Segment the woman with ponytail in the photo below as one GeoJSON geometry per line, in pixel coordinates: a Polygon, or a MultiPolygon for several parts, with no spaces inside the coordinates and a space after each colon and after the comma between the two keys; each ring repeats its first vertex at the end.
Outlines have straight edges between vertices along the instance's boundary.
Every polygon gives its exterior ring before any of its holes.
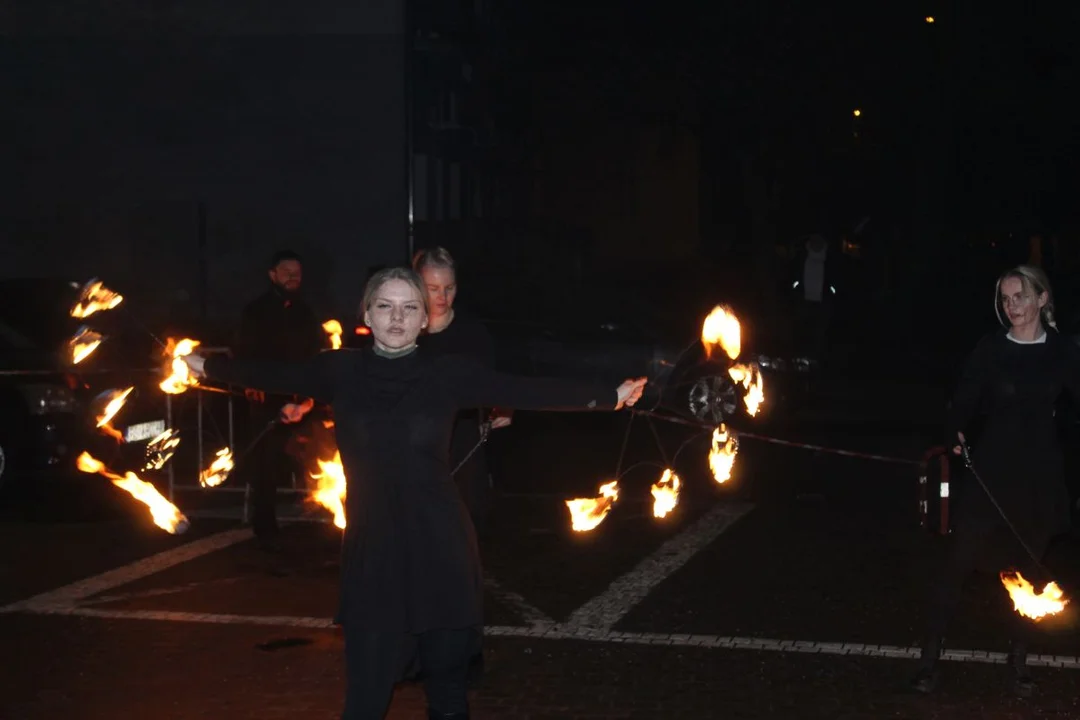
{"type": "MultiPolygon", "coordinates": [[[[968,360],[949,411],[947,441],[957,455],[977,426],[981,430],[971,440],[974,467],[1004,512],[998,510],[978,482],[966,475],[957,485],[956,510],[948,558],[931,596],[928,629],[913,687],[920,692],[931,692],[938,683],[938,666],[946,626],[959,601],[962,586],[988,548],[997,547],[998,538],[1008,541],[1009,553],[995,570],[1018,569],[1039,588],[1046,582],[1010,530],[1003,514],[1007,516],[1033,553],[1041,557],[1054,536],[1068,529],[1070,519],[1062,456],[1054,408],[1064,389],[1080,400],[1080,354],[1074,344],[1057,334],[1052,293],[1046,274],[1033,266],[1019,266],[1001,275],[995,287],[994,310],[1004,329],[982,339],[968,360]]],[[[1031,624],[1015,614],[1008,665],[1013,689],[1020,696],[1031,695],[1036,687],[1027,670],[1026,634],[1031,624]]]]}

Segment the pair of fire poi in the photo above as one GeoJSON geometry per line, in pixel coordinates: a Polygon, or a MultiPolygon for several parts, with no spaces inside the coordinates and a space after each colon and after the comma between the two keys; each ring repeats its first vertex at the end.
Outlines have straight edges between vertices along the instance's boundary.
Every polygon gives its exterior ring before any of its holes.
{"type": "MultiPolygon", "coordinates": [[[[681,451],[700,435],[691,436],[668,461],[651,418],[669,419],[658,413],[633,411],[627,424],[614,479],[601,485],[595,498],[578,498],[565,501],[574,532],[591,532],[603,522],[620,498],[619,482],[629,471],[647,464],[662,470],[661,477],[651,487],[653,517],[664,518],[677,506],[682,482],[673,467],[681,451]],[[638,414],[644,415],[665,461],[663,467],[653,463],[639,463],[623,471],[621,467],[633,421],[638,414]]],[[[733,363],[726,371],[733,384],[744,389],[743,401],[748,415],[755,418],[765,400],[763,378],[757,363],[737,364],[741,349],[741,326],[736,314],[727,306],[717,306],[703,321],[700,340],[709,359],[720,348],[733,363]]],[[[100,473],[148,507],[155,524],[171,533],[182,534],[190,525],[186,517],[153,486],[130,471],[121,476],[109,471],[103,464],[84,452],[76,462],[81,472],[100,473]]],[[[1049,582],[1040,594],[1018,572],[1001,572],[1001,581],[1011,597],[1017,613],[1035,620],[1062,612],[1068,600],[1055,582],[1049,582]]],[[[317,460],[321,471],[309,475],[316,482],[309,499],[332,513],[335,526],[345,528],[344,501],[347,481],[336,449],[331,460],[317,460]]],[[[184,359],[201,344],[191,338],[170,339],[163,344],[170,374],[158,385],[164,393],[179,394],[200,385],[184,359]]],[[[731,478],[738,447],[738,436],[722,422],[712,430],[708,463],[715,482],[722,484],[731,478]]],[[[124,299],[95,279],[86,284],[70,314],[76,318],[87,318],[97,312],[115,309],[124,299]]],[[[213,488],[225,481],[239,460],[245,456],[277,422],[269,424],[235,459],[230,448],[221,448],[198,478],[202,487],[213,488]]],[[[110,423],[122,408],[134,387],[104,392],[95,404],[102,407],[95,420],[98,428],[121,443],[124,438],[110,423]]],[[[145,471],[162,469],[175,452],[181,438],[171,427],[147,444],[145,471]]],[[[69,342],[72,364],[79,364],[92,354],[106,338],[85,324],[69,342]]],[[[963,447],[966,464],[1014,533],[1015,529],[975,470],[967,447],[963,447]]],[[[342,327],[336,319],[322,324],[333,349],[341,348],[342,327]]],[[[487,432],[469,454],[474,453],[487,438],[487,432]]],[[[1031,556],[1039,568],[1043,568],[1037,557],[1031,556]]],[[[696,339],[682,354],[698,344],[696,339]]]]}

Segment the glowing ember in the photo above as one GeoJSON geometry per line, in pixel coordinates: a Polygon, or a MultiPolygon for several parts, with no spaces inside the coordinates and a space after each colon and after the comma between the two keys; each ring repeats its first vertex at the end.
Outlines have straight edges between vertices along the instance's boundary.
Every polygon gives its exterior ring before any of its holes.
{"type": "Polygon", "coordinates": [[[737,359],[741,351],[741,328],[738,318],[728,306],[719,305],[712,310],[703,323],[701,337],[707,353],[710,357],[715,346],[719,345],[732,361],[737,359]]]}
{"type": "Polygon", "coordinates": [[[175,506],[162,496],[152,484],[142,480],[130,471],[121,477],[107,470],[104,464],[84,451],[77,459],[77,466],[80,471],[87,473],[98,473],[108,478],[116,486],[124,490],[149,508],[155,525],[173,534],[183,534],[189,527],[189,522],[175,506]]]}
{"type": "Polygon", "coordinates": [[[1039,594],[1035,593],[1032,584],[1028,581],[1018,572],[1001,572],[1000,577],[1002,583],[1007,590],[1014,604],[1015,610],[1021,615],[1037,621],[1048,615],[1060,613],[1069,601],[1060,588],[1055,582],[1049,582],[1039,594]]]}
{"type": "Polygon", "coordinates": [[[199,341],[186,338],[179,341],[169,338],[166,344],[165,355],[171,359],[170,366],[170,375],[160,383],[160,388],[167,394],[179,394],[184,392],[190,387],[198,385],[198,381],[191,372],[189,367],[183,358],[191,353],[200,345],[199,341]]]}
{"type": "Polygon", "coordinates": [[[85,326],[79,328],[76,334],[69,342],[73,364],[78,364],[85,359],[96,350],[103,340],[103,336],[87,327],[85,326]]]}
{"type": "Polygon", "coordinates": [[[729,368],[729,374],[733,381],[742,385],[746,390],[744,401],[749,415],[755,417],[764,401],[763,378],[759,367],[755,362],[748,365],[737,364],[729,368]]]}
{"type": "Polygon", "coordinates": [[[200,485],[204,487],[215,487],[221,484],[228,476],[234,466],[234,462],[230,448],[224,448],[215,453],[215,458],[208,469],[202,471],[199,477],[200,485]]]}
{"type": "Polygon", "coordinates": [[[734,434],[729,432],[726,425],[722,424],[714,430],[712,437],[712,447],[709,454],[709,464],[715,480],[721,484],[730,479],[738,450],[738,441],[734,434]]]}
{"type": "Polygon", "coordinates": [[[135,388],[130,387],[125,390],[117,390],[107,391],[98,396],[98,400],[104,400],[105,404],[102,413],[97,416],[97,427],[101,429],[106,433],[119,441],[123,441],[123,435],[111,426],[111,420],[125,404],[129,395],[135,388]]]}
{"type": "Polygon", "coordinates": [[[118,306],[123,300],[122,296],[106,288],[103,284],[95,278],[86,284],[81,291],[79,299],[69,312],[71,316],[77,318],[85,318],[99,311],[109,310],[118,306]]]}
{"type": "Polygon", "coordinates": [[[651,489],[651,493],[654,497],[653,510],[654,517],[661,518],[666,517],[677,505],[681,482],[678,476],[670,469],[665,469],[661,478],[651,489]]]}
{"type": "Polygon", "coordinates": [[[317,485],[311,496],[311,500],[333,513],[335,527],[343,529],[347,526],[343,504],[346,496],[347,483],[339,451],[335,451],[334,457],[331,461],[317,460],[321,473],[310,473],[311,478],[317,481],[317,485]]]}
{"type": "Polygon", "coordinates": [[[340,349],[342,344],[341,337],[343,331],[340,323],[334,318],[323,323],[322,328],[328,334],[331,344],[331,348],[335,350],[340,349]]]}
{"type": "Polygon", "coordinates": [[[166,431],[149,441],[146,450],[146,463],[143,469],[147,471],[162,469],[175,452],[181,439],[174,429],[167,429],[166,431]]]}
{"type": "Polygon", "coordinates": [[[606,517],[614,503],[618,500],[619,489],[617,480],[599,486],[599,496],[595,498],[579,498],[565,501],[571,516],[572,530],[579,532],[591,531],[596,528],[606,517]]]}

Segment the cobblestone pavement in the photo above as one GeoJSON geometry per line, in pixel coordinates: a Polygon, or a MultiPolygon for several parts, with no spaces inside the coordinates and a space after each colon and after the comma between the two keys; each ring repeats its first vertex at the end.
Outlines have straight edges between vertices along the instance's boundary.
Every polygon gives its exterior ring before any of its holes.
{"type": "MultiPolygon", "coordinates": [[[[726,718],[1080,718],[1077,614],[1073,608],[1038,627],[1038,696],[1021,702],[1008,694],[1000,630],[1011,611],[993,575],[971,581],[949,643],[952,653],[940,692],[928,698],[906,692],[928,575],[941,543],[914,528],[915,469],[744,441],[733,481],[719,487],[704,474],[705,443],[688,446],[678,465],[687,488],[675,513],[662,521],[651,518],[647,498],[656,471],[644,467],[626,476],[621,503],[595,532],[571,533],[561,499],[589,492],[610,473],[623,427],[609,417],[541,418],[523,415],[503,441],[498,516],[483,544],[488,579],[486,673],[473,694],[474,717],[503,719],[726,718]]],[[[343,688],[342,639],[329,622],[335,596],[337,531],[321,522],[288,526],[284,554],[262,555],[233,522],[198,520],[182,539],[166,536],[134,513],[129,521],[79,524],[0,524],[0,605],[22,602],[0,613],[4,673],[0,674],[0,717],[15,720],[66,718],[337,718],[343,688]]],[[[803,440],[915,458],[929,439],[849,428],[802,435],[803,440]]],[[[1076,543],[1066,540],[1056,547],[1049,562],[1067,589],[1080,587],[1076,543]]],[[[421,688],[404,683],[396,694],[389,718],[424,718],[421,688]]],[[[648,430],[635,435],[625,467],[659,454],[648,430]]],[[[660,427],[668,454],[687,436],[681,428],[660,427]]]]}

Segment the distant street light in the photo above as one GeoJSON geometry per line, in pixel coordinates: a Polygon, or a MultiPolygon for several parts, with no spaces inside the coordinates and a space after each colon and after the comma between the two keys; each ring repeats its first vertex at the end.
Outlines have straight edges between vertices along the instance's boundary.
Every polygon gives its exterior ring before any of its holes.
{"type": "Polygon", "coordinates": [[[853,116],[857,118],[862,116],[861,115],[861,109],[855,109],[853,112],[853,116]]]}
{"type": "Polygon", "coordinates": [[[934,24],[936,19],[932,16],[927,16],[924,21],[928,24],[934,24]]]}

